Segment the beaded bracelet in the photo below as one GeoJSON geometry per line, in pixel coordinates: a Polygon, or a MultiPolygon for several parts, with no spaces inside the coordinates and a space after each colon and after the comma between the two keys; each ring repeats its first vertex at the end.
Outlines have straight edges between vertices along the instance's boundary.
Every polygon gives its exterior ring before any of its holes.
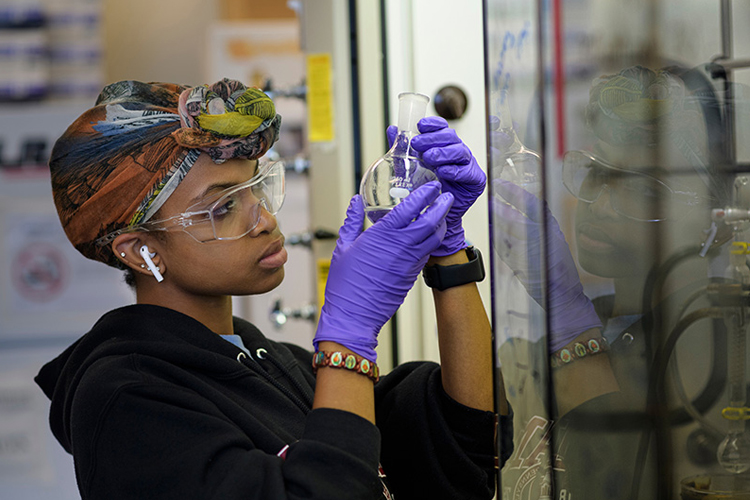
{"type": "Polygon", "coordinates": [[[379,380],[379,369],[376,363],[349,353],[345,353],[338,351],[333,352],[323,351],[319,351],[314,354],[312,361],[313,372],[317,372],[318,367],[328,367],[346,369],[366,376],[376,382],[379,380]]]}
{"type": "Polygon", "coordinates": [[[552,368],[558,368],[579,359],[589,356],[602,353],[609,350],[609,345],[605,337],[598,337],[600,338],[591,339],[585,342],[576,342],[572,347],[563,349],[551,355],[551,364],[552,368]]]}

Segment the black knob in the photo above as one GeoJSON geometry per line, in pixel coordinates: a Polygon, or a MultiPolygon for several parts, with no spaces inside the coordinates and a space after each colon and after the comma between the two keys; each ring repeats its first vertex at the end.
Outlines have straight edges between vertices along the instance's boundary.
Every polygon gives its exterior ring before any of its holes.
{"type": "Polygon", "coordinates": [[[330,239],[334,239],[338,238],[338,234],[326,229],[320,228],[312,232],[297,233],[291,234],[287,237],[286,242],[289,246],[301,245],[308,248],[312,248],[312,240],[315,239],[323,240],[330,239]]]}
{"type": "Polygon", "coordinates": [[[468,99],[463,90],[456,86],[451,85],[441,88],[436,94],[433,100],[436,113],[447,120],[455,120],[461,118],[465,113],[468,106],[468,99]]]}
{"type": "Polygon", "coordinates": [[[321,228],[315,230],[314,235],[315,239],[334,239],[338,238],[338,234],[333,232],[332,231],[321,228]]]}

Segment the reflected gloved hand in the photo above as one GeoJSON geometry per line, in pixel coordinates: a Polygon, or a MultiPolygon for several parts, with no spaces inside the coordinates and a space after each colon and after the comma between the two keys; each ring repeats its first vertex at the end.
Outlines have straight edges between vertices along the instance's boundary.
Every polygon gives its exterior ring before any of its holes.
{"type": "Polygon", "coordinates": [[[446,232],[445,218],[452,205],[453,197],[450,193],[440,194],[439,183],[431,182],[415,190],[376,224],[363,231],[364,209],[358,194],[352,198],[333,254],[325,291],[325,298],[313,343],[316,349],[320,341],[335,341],[374,363],[376,357],[377,336],[381,328],[391,317],[402,303],[431,254],[440,244],[446,232]]]}
{"type": "Polygon", "coordinates": [[[586,330],[602,326],[591,301],[584,293],[572,255],[557,222],[545,203],[513,183],[503,180],[493,181],[494,240],[496,253],[512,270],[535,301],[544,307],[543,273],[541,267],[544,260],[542,234],[542,224],[546,218],[546,242],[548,246],[546,276],[549,288],[547,309],[550,319],[550,352],[558,351],[586,330]]]}
{"type": "Polygon", "coordinates": [[[494,115],[490,115],[489,120],[490,138],[491,158],[502,158],[507,154],[509,149],[515,142],[515,131],[518,126],[514,121],[512,131],[503,130],[500,128],[501,124],[500,118],[494,115]]]}
{"type": "MultiPolygon", "coordinates": [[[[462,222],[462,217],[484,190],[486,185],[486,176],[469,149],[449,126],[446,120],[440,117],[427,117],[419,120],[418,127],[420,134],[412,138],[411,147],[421,155],[424,165],[436,173],[442,184],[442,191],[451,193],[454,197],[454,203],[446,218],[447,230],[442,245],[431,255],[438,256],[452,255],[466,247],[465,238],[462,222]]],[[[391,126],[387,131],[390,143],[392,143],[397,133],[397,127],[391,126]]]]}

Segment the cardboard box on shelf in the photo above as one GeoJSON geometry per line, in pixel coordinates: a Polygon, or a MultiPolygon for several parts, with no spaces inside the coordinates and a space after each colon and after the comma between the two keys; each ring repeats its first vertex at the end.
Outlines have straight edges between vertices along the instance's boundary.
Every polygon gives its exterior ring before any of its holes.
{"type": "Polygon", "coordinates": [[[251,19],[281,19],[296,18],[296,13],[287,4],[287,0],[220,0],[220,11],[221,19],[226,20],[251,19]]]}

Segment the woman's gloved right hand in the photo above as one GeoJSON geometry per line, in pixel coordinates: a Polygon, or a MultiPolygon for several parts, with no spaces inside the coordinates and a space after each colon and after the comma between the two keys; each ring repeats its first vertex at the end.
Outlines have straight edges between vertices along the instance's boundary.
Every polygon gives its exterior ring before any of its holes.
{"type": "Polygon", "coordinates": [[[432,181],[414,191],[374,225],[363,231],[364,208],[358,194],[353,197],[348,208],[346,219],[339,232],[339,238],[333,254],[325,291],[325,298],[313,343],[316,349],[320,341],[334,341],[373,362],[376,358],[377,335],[384,324],[392,317],[413,285],[432,252],[439,247],[446,232],[446,215],[452,206],[453,196],[449,193],[440,194],[440,184],[432,181]]]}
{"type": "Polygon", "coordinates": [[[515,184],[504,180],[495,180],[493,184],[493,211],[497,222],[493,225],[496,254],[508,265],[533,299],[547,310],[550,320],[550,352],[558,351],[583,332],[593,328],[601,328],[601,323],[591,301],[584,293],[576,266],[564,236],[556,220],[545,203],[515,184]],[[545,256],[543,252],[544,246],[542,227],[546,219],[547,266],[544,274],[541,268],[545,256]],[[548,302],[545,307],[544,282],[545,274],[548,288],[548,302]]]}

